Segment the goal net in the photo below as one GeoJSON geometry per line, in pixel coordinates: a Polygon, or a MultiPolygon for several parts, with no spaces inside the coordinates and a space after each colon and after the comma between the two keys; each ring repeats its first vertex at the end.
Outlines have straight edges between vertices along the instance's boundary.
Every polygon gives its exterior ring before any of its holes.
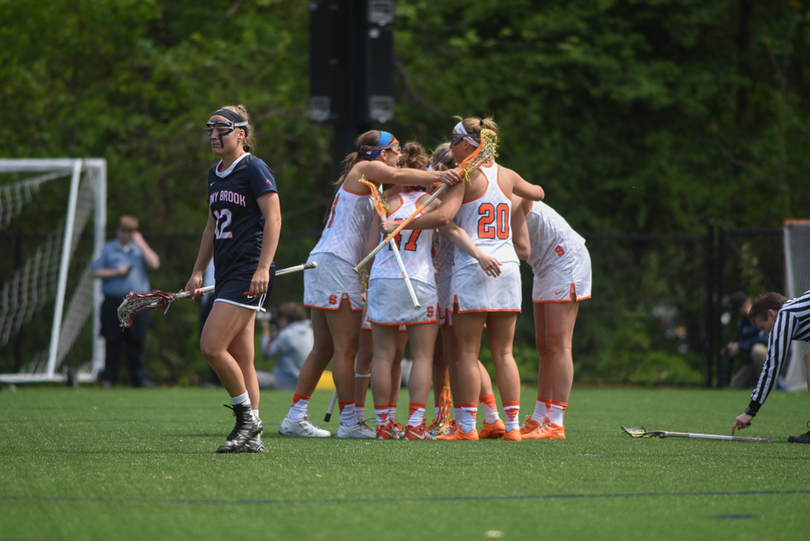
{"type": "MultiPolygon", "coordinates": [[[[786,294],[789,299],[797,297],[810,289],[810,220],[785,220],[784,225],[784,243],[787,289],[786,294]]],[[[791,348],[791,355],[785,379],[786,390],[807,390],[806,369],[803,358],[804,353],[808,346],[807,342],[793,341],[791,348]]]]}
{"type": "Polygon", "coordinates": [[[0,382],[94,381],[103,364],[103,341],[99,336],[100,285],[90,274],[91,257],[103,247],[106,221],[106,161],[102,159],[0,159],[0,251],[4,256],[0,261],[0,382]]]}

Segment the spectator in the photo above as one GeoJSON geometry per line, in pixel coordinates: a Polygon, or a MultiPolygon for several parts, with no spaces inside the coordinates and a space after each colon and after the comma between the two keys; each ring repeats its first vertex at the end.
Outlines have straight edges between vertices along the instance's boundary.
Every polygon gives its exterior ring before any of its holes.
{"type": "Polygon", "coordinates": [[[101,333],[106,343],[105,367],[99,376],[99,385],[103,388],[111,388],[118,382],[123,351],[125,346],[129,371],[132,383],[136,387],[155,387],[149,379],[144,360],[145,342],[149,319],[149,311],[145,310],[136,316],[131,327],[121,329],[116,311],[126,295],[132,291],[145,292],[151,290],[146,270],[156,270],[160,264],[159,256],[148,246],[138,229],[139,225],[138,219],[124,214],[120,219],[115,240],[108,242],[101,250],[92,264],[91,269],[93,276],[102,280],[102,291],[104,298],[101,310],[101,333]]]}
{"type": "Polygon", "coordinates": [[[261,348],[261,355],[267,359],[274,358],[278,360],[273,372],[257,371],[257,376],[260,388],[265,389],[280,389],[295,390],[300,370],[314,343],[312,324],[307,318],[304,306],[299,303],[291,302],[279,306],[277,318],[277,333],[271,333],[269,317],[257,317],[262,327],[261,348]]]}
{"type": "Polygon", "coordinates": [[[767,355],[767,346],[768,338],[767,334],[756,327],[749,319],[749,313],[752,303],[747,294],[742,291],[737,291],[729,296],[728,313],[738,318],[737,325],[737,332],[735,341],[729,342],[723,349],[723,353],[728,356],[731,366],[734,359],[739,359],[743,362],[728,386],[733,389],[748,389],[754,386],[765,362],[767,355]]]}

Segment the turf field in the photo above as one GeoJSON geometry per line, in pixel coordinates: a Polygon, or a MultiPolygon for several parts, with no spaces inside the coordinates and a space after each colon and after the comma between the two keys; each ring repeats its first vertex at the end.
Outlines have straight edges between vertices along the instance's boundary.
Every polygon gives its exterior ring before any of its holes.
{"type": "MultiPolygon", "coordinates": [[[[289,405],[292,392],[264,392],[261,405],[267,454],[213,455],[213,451],[234,425],[230,411],[222,407],[225,391],[187,388],[97,390],[33,386],[0,393],[0,540],[288,539],[293,540],[374,539],[650,539],[805,539],[810,508],[810,445],[787,444],[786,435],[803,433],[810,414],[808,394],[775,392],[745,435],[770,436],[773,444],[678,439],[636,440],[619,432],[621,424],[659,430],[728,433],[733,420],[748,403],[748,392],[664,389],[574,389],[566,417],[567,441],[421,442],[282,438],[276,431],[289,405]]],[[[310,411],[321,420],[332,393],[324,391],[314,395],[310,411]]],[[[534,390],[523,389],[523,415],[533,406],[534,390]]],[[[400,421],[407,412],[407,393],[403,390],[399,401],[400,421]]]]}

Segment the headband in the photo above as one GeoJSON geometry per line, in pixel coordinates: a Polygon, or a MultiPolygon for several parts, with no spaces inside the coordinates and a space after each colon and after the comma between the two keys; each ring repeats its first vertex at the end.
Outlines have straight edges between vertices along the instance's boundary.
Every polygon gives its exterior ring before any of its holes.
{"type": "Polygon", "coordinates": [[[382,150],[388,148],[393,138],[392,134],[384,131],[380,131],[380,138],[378,144],[374,146],[369,146],[363,145],[358,149],[358,153],[363,160],[372,160],[379,156],[382,150]]]}
{"type": "Polygon", "coordinates": [[[480,146],[480,142],[475,141],[474,137],[481,137],[477,135],[470,135],[465,129],[462,122],[458,122],[453,130],[453,134],[463,135],[465,136],[463,139],[473,146],[476,147],[480,146]]]}

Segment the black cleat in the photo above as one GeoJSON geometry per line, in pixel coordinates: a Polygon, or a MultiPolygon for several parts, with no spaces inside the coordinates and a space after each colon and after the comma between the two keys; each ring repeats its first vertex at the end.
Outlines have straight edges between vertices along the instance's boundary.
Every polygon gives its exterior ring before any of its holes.
{"type": "Polygon", "coordinates": [[[262,453],[266,452],[266,449],[261,438],[261,435],[257,435],[246,443],[240,452],[247,453],[262,453]]]}
{"type": "Polygon", "coordinates": [[[214,453],[232,453],[239,452],[253,438],[261,434],[263,430],[263,425],[261,421],[254,418],[252,412],[251,404],[247,402],[233,406],[225,404],[224,406],[233,410],[236,420],[236,425],[226,440],[214,453]]]}
{"type": "MultiPolygon", "coordinates": [[[[795,443],[810,443],[810,430],[806,433],[798,436],[789,436],[788,442],[795,443]]],[[[806,424],[810,427],[810,421],[806,424]]]]}

